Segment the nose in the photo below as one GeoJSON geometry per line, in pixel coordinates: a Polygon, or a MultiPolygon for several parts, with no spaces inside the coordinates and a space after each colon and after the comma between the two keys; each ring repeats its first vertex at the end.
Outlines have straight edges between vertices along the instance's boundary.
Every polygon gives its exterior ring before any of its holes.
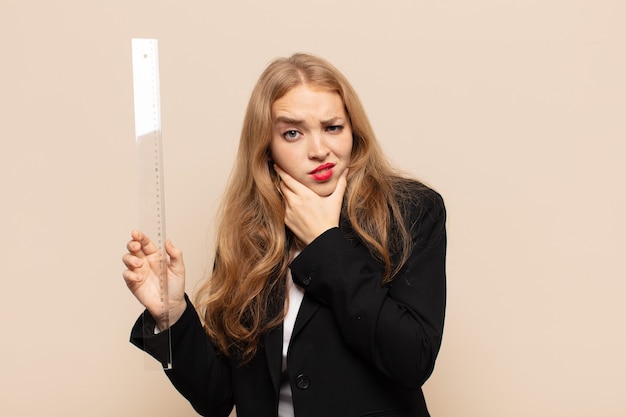
{"type": "Polygon", "coordinates": [[[309,159],[318,160],[323,160],[330,154],[330,149],[323,134],[322,133],[311,135],[308,146],[308,155],[309,159]]]}

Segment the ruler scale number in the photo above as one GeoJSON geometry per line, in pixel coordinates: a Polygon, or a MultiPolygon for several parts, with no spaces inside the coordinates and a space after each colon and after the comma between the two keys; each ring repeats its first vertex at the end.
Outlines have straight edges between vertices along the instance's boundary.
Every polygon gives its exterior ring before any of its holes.
{"type": "MultiPolygon", "coordinates": [[[[154,39],[132,39],[133,87],[134,94],[135,130],[137,155],[139,204],[139,227],[153,242],[158,248],[159,261],[157,269],[158,281],[158,289],[162,312],[160,317],[169,325],[168,291],[167,284],[167,255],[165,249],[165,213],[163,156],[161,126],[160,91],[158,51],[158,41],[154,39]]],[[[161,364],[164,369],[171,369],[171,339],[168,339],[167,352],[167,360],[161,364]]],[[[155,362],[147,359],[146,364],[155,362]]]]}

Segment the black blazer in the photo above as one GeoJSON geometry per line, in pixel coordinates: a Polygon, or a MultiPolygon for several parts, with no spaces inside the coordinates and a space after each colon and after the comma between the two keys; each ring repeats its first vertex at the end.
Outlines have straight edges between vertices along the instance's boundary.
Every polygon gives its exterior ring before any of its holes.
{"type": "MultiPolygon", "coordinates": [[[[301,251],[290,265],[294,281],[306,291],[296,320],[287,358],[288,379],[291,386],[296,417],[429,416],[421,387],[432,372],[442,339],[445,304],[445,256],[446,252],[445,209],[441,197],[431,189],[416,191],[419,198],[408,209],[408,220],[412,226],[414,249],[410,257],[390,285],[381,286],[381,268],[347,226],[328,230],[301,251]]],[[[243,365],[219,354],[208,338],[189,299],[185,313],[171,328],[173,369],[165,371],[174,386],[202,416],[227,417],[235,404],[238,417],[276,417],[281,379],[282,328],[276,328],[263,337],[263,344],[252,361],[243,365]]],[[[146,314],[147,320],[137,320],[130,341],[163,362],[167,333],[153,335],[154,321],[146,314]]]]}

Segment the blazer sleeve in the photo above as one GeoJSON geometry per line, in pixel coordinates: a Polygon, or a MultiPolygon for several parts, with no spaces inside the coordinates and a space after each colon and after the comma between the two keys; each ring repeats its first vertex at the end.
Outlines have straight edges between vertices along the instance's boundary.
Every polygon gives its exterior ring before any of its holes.
{"type": "Polygon", "coordinates": [[[446,255],[445,208],[441,196],[431,190],[427,197],[422,199],[420,206],[411,207],[410,219],[412,223],[413,249],[409,258],[389,286],[381,286],[382,269],[361,243],[347,238],[340,228],[329,229],[310,244],[291,263],[292,277],[297,284],[305,288],[307,294],[331,309],[347,345],[360,356],[393,380],[410,388],[419,387],[425,382],[432,372],[442,339],[446,296],[446,283],[445,260],[446,255]]]}
{"type": "Polygon", "coordinates": [[[200,415],[215,417],[228,417],[234,405],[230,367],[227,360],[220,355],[209,339],[189,298],[185,295],[187,303],[187,308],[179,320],[167,330],[158,334],[154,334],[155,321],[147,311],[137,320],[131,332],[131,343],[148,353],[163,364],[167,362],[168,337],[171,333],[172,368],[164,371],[175,387],[191,404],[200,415]]]}

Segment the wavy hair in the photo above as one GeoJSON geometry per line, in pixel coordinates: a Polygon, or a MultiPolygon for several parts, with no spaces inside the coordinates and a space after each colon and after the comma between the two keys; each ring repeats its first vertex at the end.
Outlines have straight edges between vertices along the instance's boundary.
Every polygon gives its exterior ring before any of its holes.
{"type": "Polygon", "coordinates": [[[237,157],[220,211],[213,271],[197,290],[195,302],[207,333],[222,353],[228,356],[235,354],[245,362],[255,356],[261,336],[284,320],[285,277],[295,239],[284,223],[284,204],[276,188],[276,175],[269,165],[272,128],[271,105],[296,86],[306,84],[338,93],[342,98],[352,127],[353,142],[348,181],[342,212],[342,222],[347,221],[354,232],[384,269],[381,285],[389,283],[407,258],[411,249],[411,237],[404,219],[401,195],[406,195],[407,180],[402,179],[384,157],[360,100],[347,79],[331,64],[317,57],[305,54],[297,54],[275,60],[264,71],[253,90],[245,113],[237,157]]]}

